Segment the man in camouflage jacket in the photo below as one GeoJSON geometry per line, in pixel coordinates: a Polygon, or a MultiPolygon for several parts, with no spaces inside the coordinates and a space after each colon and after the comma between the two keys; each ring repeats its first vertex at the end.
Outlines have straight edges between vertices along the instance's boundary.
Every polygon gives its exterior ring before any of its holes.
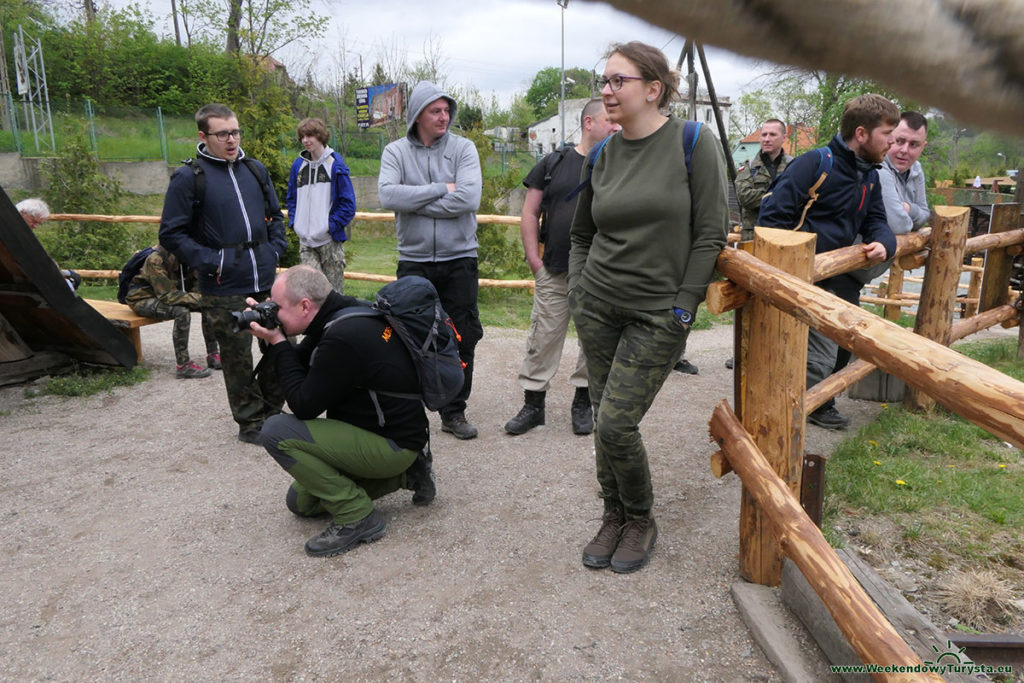
{"type": "Polygon", "coordinates": [[[786,125],[776,118],[765,121],[760,130],[761,151],[750,162],[746,167],[742,167],[738,170],[735,185],[737,199],[741,210],[741,239],[745,241],[753,239],[753,229],[758,216],[762,199],[773,179],[786,168],[793,157],[783,152],[786,135],[786,125]]]}

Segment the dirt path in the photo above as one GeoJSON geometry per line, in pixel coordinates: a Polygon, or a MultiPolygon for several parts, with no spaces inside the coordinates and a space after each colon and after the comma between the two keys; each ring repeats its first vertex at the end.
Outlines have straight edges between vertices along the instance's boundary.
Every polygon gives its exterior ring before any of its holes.
{"type": "MultiPolygon", "coordinates": [[[[261,448],[237,442],[220,379],[174,380],[169,324],[142,328],[150,382],[85,399],[24,398],[25,386],[0,390],[2,555],[0,658],[8,679],[281,679],[424,680],[531,679],[780,680],[741,622],[728,592],[736,572],[739,482],[733,475],[717,481],[709,472],[708,418],[715,403],[731,393],[731,373],[722,365],[731,354],[731,327],[693,333],[690,358],[701,370],[697,377],[672,373],[642,427],[652,463],[660,537],[649,568],[629,576],[585,569],[579,551],[596,529],[600,508],[593,475],[592,440],[570,434],[568,371],[576,349],[571,345],[548,399],[548,426],[511,438],[500,429],[522,402],[515,380],[524,345],[522,332],[489,328],[480,346],[469,416],[480,428],[480,438],[462,443],[441,432],[432,414],[439,495],[432,507],[415,508],[404,491],[378,502],[391,523],[384,539],[333,559],[306,558],[302,545],[324,522],[296,519],[282,505],[289,478],[261,448]]],[[[876,405],[841,399],[840,408],[859,424],[873,416],[876,405]]],[[[807,450],[824,453],[835,435],[809,427],[807,450]]],[[[202,348],[196,318],[191,349],[202,348]]]]}

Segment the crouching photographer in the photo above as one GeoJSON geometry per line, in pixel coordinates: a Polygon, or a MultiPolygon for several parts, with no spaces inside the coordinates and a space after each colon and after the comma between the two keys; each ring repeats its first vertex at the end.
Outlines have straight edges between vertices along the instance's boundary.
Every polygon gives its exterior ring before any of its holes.
{"type": "Polygon", "coordinates": [[[259,304],[249,298],[251,310],[243,312],[251,334],[267,343],[265,353],[273,362],[284,398],[291,413],[269,417],[263,427],[259,441],[294,480],[286,493],[286,505],[294,514],[305,517],[331,515],[330,526],[305,544],[307,555],[330,556],[348,551],[360,542],[370,542],[384,535],[387,522],[372,501],[404,487],[414,491],[413,504],[426,505],[434,499],[435,491],[427,442],[428,420],[419,396],[420,386],[414,362],[398,336],[379,317],[352,317],[333,322],[346,308],[367,303],[335,292],[322,272],[302,264],[280,273],[272,286],[270,301],[259,304]],[[300,344],[292,345],[286,336],[305,335],[300,344]]]}

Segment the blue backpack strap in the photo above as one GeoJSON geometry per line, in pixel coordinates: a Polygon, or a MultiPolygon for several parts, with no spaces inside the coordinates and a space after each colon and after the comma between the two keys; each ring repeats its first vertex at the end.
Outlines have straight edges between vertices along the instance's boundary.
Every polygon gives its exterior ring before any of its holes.
{"type": "Polygon", "coordinates": [[[565,201],[570,201],[590,184],[593,171],[597,158],[604,147],[612,136],[610,135],[591,147],[591,149],[588,154],[587,161],[587,174],[585,179],[576,187],[566,195],[565,201]]]}
{"type": "Polygon", "coordinates": [[[684,124],[683,139],[683,146],[685,158],[685,162],[688,174],[692,174],[692,154],[701,129],[704,123],[700,122],[687,120],[684,124]]]}

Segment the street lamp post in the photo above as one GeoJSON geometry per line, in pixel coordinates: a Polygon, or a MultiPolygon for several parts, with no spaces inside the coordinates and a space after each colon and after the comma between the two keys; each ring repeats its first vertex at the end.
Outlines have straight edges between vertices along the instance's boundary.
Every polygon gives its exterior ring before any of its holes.
{"type": "Polygon", "coordinates": [[[560,109],[561,127],[561,147],[565,147],[565,78],[564,21],[565,11],[567,8],[569,0],[555,0],[561,9],[561,65],[560,88],[561,105],[560,109]]]}

